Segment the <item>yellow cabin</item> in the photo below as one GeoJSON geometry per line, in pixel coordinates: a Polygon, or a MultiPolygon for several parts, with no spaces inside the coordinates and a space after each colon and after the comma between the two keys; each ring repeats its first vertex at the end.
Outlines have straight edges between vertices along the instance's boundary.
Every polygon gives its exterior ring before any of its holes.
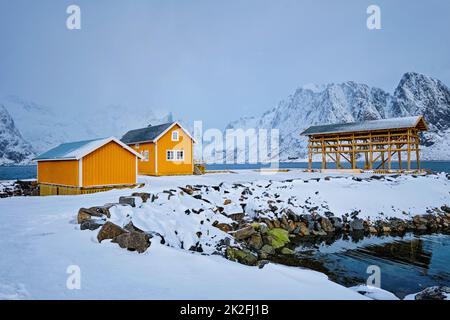
{"type": "Polygon", "coordinates": [[[82,194],[108,190],[114,188],[135,186],[137,183],[137,165],[138,161],[142,156],[114,137],[109,138],[74,142],[62,144],[42,154],[35,159],[37,162],[37,178],[40,188],[40,195],[82,194]]]}
{"type": "Polygon", "coordinates": [[[138,162],[138,173],[144,175],[186,175],[193,174],[194,169],[193,152],[193,143],[195,142],[191,135],[177,122],[168,123],[129,131],[122,137],[121,141],[140,153],[142,157],[138,162]]]}

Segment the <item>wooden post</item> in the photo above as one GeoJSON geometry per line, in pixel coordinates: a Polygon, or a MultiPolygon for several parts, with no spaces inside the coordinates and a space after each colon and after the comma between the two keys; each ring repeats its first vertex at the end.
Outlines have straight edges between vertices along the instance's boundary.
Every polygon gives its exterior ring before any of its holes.
{"type": "Polygon", "coordinates": [[[309,137],[308,148],[308,169],[311,170],[312,170],[312,146],[311,137],[309,137]]]}
{"type": "Polygon", "coordinates": [[[373,148],[372,133],[370,133],[369,138],[369,146],[370,158],[369,169],[373,169],[373,148]]]}
{"type": "Polygon", "coordinates": [[[415,131],[415,139],[416,155],[417,165],[417,169],[419,170],[421,169],[420,158],[419,141],[419,137],[417,131],[415,131]]]}
{"type": "Polygon", "coordinates": [[[355,137],[353,133],[352,138],[352,158],[351,156],[352,162],[352,169],[356,169],[356,163],[355,146],[355,137]]]}
{"type": "Polygon", "coordinates": [[[408,129],[407,134],[407,170],[411,170],[411,145],[410,147],[411,142],[410,135],[412,130],[408,129]]]}
{"type": "Polygon", "coordinates": [[[325,139],[321,138],[322,154],[322,169],[326,169],[326,160],[325,145],[324,140],[325,139]]]}
{"type": "Polygon", "coordinates": [[[399,149],[398,153],[398,157],[399,169],[402,170],[402,163],[401,152],[399,149]]]}
{"type": "Polygon", "coordinates": [[[390,130],[388,133],[388,170],[391,170],[391,141],[390,130]]]}

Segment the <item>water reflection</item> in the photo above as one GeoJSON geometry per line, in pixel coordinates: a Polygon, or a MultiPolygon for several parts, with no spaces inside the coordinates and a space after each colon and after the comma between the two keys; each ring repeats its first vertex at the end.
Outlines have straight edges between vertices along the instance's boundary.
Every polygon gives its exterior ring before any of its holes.
{"type": "Polygon", "coordinates": [[[395,294],[402,299],[407,294],[420,291],[426,287],[437,285],[450,285],[450,235],[420,235],[407,234],[402,237],[385,236],[381,237],[371,237],[357,236],[352,238],[346,237],[324,239],[322,243],[318,244],[310,241],[298,241],[295,245],[296,254],[291,257],[278,257],[277,262],[295,266],[310,268],[325,273],[333,280],[346,286],[350,286],[365,283],[368,276],[366,270],[369,265],[378,265],[381,270],[381,287],[395,294]]]}

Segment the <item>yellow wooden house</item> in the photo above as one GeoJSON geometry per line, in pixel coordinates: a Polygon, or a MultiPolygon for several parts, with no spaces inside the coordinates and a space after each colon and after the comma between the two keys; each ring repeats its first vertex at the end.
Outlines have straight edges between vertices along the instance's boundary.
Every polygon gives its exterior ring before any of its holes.
{"type": "Polygon", "coordinates": [[[167,123],[133,130],[128,132],[122,137],[121,141],[143,156],[138,162],[138,173],[144,175],[153,175],[157,176],[168,175],[186,175],[193,174],[194,170],[193,151],[193,146],[194,140],[187,130],[182,127],[180,123],[176,122],[167,123]]]}
{"type": "Polygon", "coordinates": [[[80,141],[62,144],[40,155],[34,159],[37,163],[37,178],[40,188],[40,195],[82,194],[108,190],[114,188],[135,186],[137,183],[137,169],[138,159],[143,157],[131,148],[114,137],[110,138],[80,141]]]}

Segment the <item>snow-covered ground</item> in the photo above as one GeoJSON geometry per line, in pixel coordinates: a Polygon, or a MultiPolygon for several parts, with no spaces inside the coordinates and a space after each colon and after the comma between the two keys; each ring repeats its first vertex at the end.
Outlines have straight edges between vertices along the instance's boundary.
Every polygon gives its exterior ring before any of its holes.
{"type": "MultiPolygon", "coordinates": [[[[323,274],[313,271],[270,263],[261,269],[242,265],[215,255],[204,255],[183,250],[175,246],[163,246],[153,239],[151,246],[144,254],[126,251],[106,240],[99,244],[96,237],[98,231],[80,230],[75,218],[79,208],[95,206],[117,202],[121,195],[129,195],[133,192],[129,189],[79,196],[19,197],[0,199],[0,242],[0,299],[368,299],[361,294],[332,282],[323,274]],[[70,265],[79,265],[81,272],[81,289],[68,290],[66,283],[69,276],[66,271],[70,265]]],[[[326,201],[331,211],[337,214],[358,208],[364,216],[377,215],[382,209],[385,214],[423,213],[426,208],[450,203],[448,180],[442,175],[413,178],[409,176],[392,180],[367,182],[354,180],[349,176],[338,179],[314,181],[309,179],[326,176],[319,173],[306,173],[299,170],[267,175],[248,170],[237,173],[217,173],[200,176],[160,177],[139,177],[147,186],[134,191],[157,193],[189,184],[216,185],[222,182],[264,184],[269,180],[308,179],[309,183],[298,181],[287,182],[294,187],[285,191],[301,199],[312,196],[315,202],[326,201]]],[[[132,209],[137,218],[133,221],[165,233],[170,225],[186,229],[186,233],[200,226],[198,217],[191,215],[182,217],[170,212],[175,207],[164,207],[161,196],[157,202],[132,209]],[[162,209],[153,211],[159,203],[162,209]]],[[[174,206],[184,205],[188,195],[181,196],[177,192],[177,198],[172,200],[174,206]]],[[[112,214],[112,219],[120,219],[121,210],[112,214]]]]}

